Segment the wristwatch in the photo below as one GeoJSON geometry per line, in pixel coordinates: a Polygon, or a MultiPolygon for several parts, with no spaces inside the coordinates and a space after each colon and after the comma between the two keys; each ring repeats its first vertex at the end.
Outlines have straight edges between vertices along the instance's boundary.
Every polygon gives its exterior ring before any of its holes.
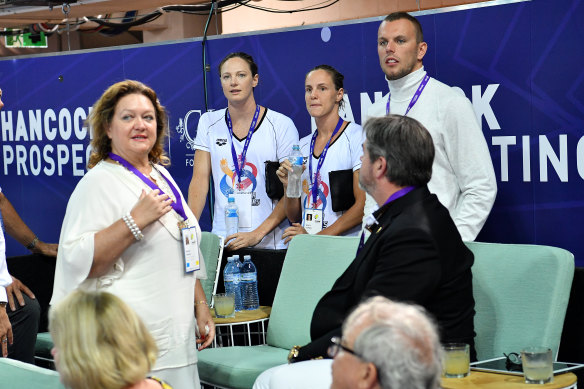
{"type": "Polygon", "coordinates": [[[26,247],[27,249],[32,251],[36,246],[36,245],[39,240],[39,238],[35,235],[33,239],[26,247]]]}
{"type": "Polygon", "coordinates": [[[301,346],[297,345],[296,345],[292,347],[290,351],[287,359],[288,361],[288,363],[294,363],[296,358],[298,357],[301,346]]]}

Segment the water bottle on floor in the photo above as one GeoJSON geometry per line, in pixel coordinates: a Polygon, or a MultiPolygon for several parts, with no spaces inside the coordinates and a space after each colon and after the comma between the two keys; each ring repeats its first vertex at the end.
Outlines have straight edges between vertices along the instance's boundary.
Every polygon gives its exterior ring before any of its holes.
{"type": "Polygon", "coordinates": [[[241,279],[240,284],[243,303],[243,308],[246,310],[254,310],[259,308],[259,301],[257,285],[257,273],[255,265],[251,261],[251,255],[244,255],[244,261],[241,268],[241,279]]]}
{"type": "Polygon", "coordinates": [[[235,198],[229,195],[228,199],[228,203],[225,209],[225,224],[226,236],[234,234],[238,232],[238,208],[235,202],[235,198]]]}
{"type": "Polygon", "coordinates": [[[292,152],[288,159],[292,165],[292,171],[288,171],[288,183],[287,187],[286,196],[290,198],[301,198],[302,186],[301,181],[303,157],[300,151],[299,145],[293,145],[292,152]]]}
{"type": "Polygon", "coordinates": [[[242,309],[241,285],[240,280],[240,269],[235,263],[234,257],[229,257],[228,262],[224,270],[224,278],[225,294],[234,294],[235,311],[241,311],[242,309]]]}

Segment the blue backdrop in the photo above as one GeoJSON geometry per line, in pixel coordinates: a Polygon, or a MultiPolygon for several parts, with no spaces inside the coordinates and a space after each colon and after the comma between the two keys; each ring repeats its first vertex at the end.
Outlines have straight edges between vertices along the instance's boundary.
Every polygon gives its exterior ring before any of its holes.
{"type": "MultiPolygon", "coordinates": [[[[582,196],[584,185],[584,71],[581,65],[584,61],[584,0],[533,0],[507,3],[494,2],[473,8],[459,8],[419,15],[429,48],[423,64],[431,75],[448,84],[459,87],[470,98],[481,121],[496,171],[499,189],[495,206],[479,238],[484,241],[546,244],[566,248],[575,254],[577,263],[584,260],[584,243],[580,236],[584,210],[582,196]]],[[[154,88],[170,114],[170,137],[168,148],[172,161],[171,172],[186,195],[192,171],[192,145],[199,116],[204,110],[201,40],[159,45],[129,46],[100,51],[0,60],[0,81],[6,106],[0,114],[2,159],[0,171],[2,189],[31,228],[45,241],[57,241],[68,198],[84,171],[89,134],[83,123],[93,103],[110,84],[127,78],[141,80],[154,88]]],[[[378,18],[339,25],[325,25],[267,33],[214,38],[207,42],[207,56],[212,69],[208,74],[209,109],[220,109],[226,105],[217,76],[217,64],[229,51],[251,52],[259,66],[260,83],[255,92],[257,102],[292,117],[302,136],[310,132],[311,122],[304,105],[304,75],[314,65],[325,63],[335,66],[344,74],[348,98],[347,117],[360,123],[361,115],[374,100],[388,90],[379,66],[376,48],[378,18]]],[[[9,256],[27,252],[9,237],[7,251],[9,256]]],[[[206,210],[201,221],[202,229],[209,229],[209,216],[206,210]]]]}

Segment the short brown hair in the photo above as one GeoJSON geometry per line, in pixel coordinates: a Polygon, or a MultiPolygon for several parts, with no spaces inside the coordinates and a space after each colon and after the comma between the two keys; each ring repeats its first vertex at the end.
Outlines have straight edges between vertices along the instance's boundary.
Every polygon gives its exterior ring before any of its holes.
{"type": "Polygon", "coordinates": [[[221,70],[223,65],[230,59],[235,58],[239,58],[245,61],[249,66],[253,78],[258,72],[258,66],[251,55],[244,52],[232,52],[223,58],[220,63],[218,67],[219,76],[221,76],[221,70]]]}
{"type": "Polygon", "coordinates": [[[91,113],[86,121],[92,127],[93,137],[91,144],[92,151],[89,159],[88,166],[89,170],[99,162],[107,158],[112,149],[111,144],[111,140],[107,134],[107,128],[111,123],[117,104],[121,98],[131,94],[141,94],[148,98],[151,102],[155,110],[156,116],[157,128],[156,132],[157,138],[155,143],[152,149],[149,153],[149,161],[166,165],[170,165],[170,160],[166,155],[163,145],[167,135],[168,120],[165,108],[161,105],[154,90],[141,82],[132,80],[125,80],[112,85],[106,90],[93,106],[91,113]]]}
{"type": "Polygon", "coordinates": [[[405,12],[394,12],[385,17],[384,21],[389,22],[398,20],[403,19],[409,20],[414,26],[416,31],[416,42],[419,43],[423,42],[424,40],[422,27],[420,23],[416,18],[405,12]]]}

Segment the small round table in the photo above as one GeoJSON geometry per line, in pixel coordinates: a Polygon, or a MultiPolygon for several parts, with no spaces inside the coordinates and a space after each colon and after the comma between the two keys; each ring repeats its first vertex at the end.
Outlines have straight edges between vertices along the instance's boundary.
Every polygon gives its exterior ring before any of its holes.
{"type": "Polygon", "coordinates": [[[257,336],[257,340],[256,344],[266,344],[266,323],[269,319],[271,308],[270,306],[261,306],[256,310],[246,310],[235,313],[235,317],[231,318],[216,318],[213,309],[212,313],[216,328],[216,334],[213,343],[213,347],[220,347],[236,345],[237,339],[243,337],[243,345],[252,345],[252,335],[257,336]],[[227,330],[224,333],[223,329],[227,330]]]}
{"type": "Polygon", "coordinates": [[[575,374],[568,372],[563,374],[555,375],[551,383],[540,385],[530,384],[526,384],[523,376],[479,371],[471,371],[469,376],[462,378],[442,378],[442,389],[457,389],[461,388],[470,389],[478,388],[489,389],[545,389],[560,389],[575,388],[577,378],[575,374]]]}

